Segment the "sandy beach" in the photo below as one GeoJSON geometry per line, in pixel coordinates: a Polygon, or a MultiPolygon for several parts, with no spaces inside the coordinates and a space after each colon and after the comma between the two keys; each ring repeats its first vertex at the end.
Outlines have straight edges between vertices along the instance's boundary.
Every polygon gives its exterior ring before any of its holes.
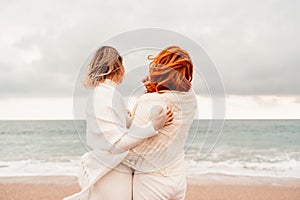
{"type": "MultiPolygon", "coordinates": [[[[186,200],[236,200],[261,200],[265,199],[280,200],[300,200],[300,179],[286,178],[251,177],[241,176],[231,176],[216,174],[210,174],[208,175],[199,175],[188,178],[188,186],[186,200]]],[[[72,176],[37,176],[33,177],[0,177],[0,200],[15,200],[19,199],[34,200],[57,200],[79,191],[79,187],[77,183],[77,178],[72,176]]]]}

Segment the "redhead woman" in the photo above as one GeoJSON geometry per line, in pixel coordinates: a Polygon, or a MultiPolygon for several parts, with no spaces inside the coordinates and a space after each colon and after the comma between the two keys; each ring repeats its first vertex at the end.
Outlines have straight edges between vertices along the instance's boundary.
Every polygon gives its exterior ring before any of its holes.
{"type": "Polygon", "coordinates": [[[85,86],[92,89],[91,94],[88,99],[86,109],[86,125],[87,123],[86,136],[87,144],[92,150],[82,156],[79,183],[82,190],[78,193],[64,199],[67,200],[88,200],[132,200],[132,169],[120,162],[127,156],[128,150],[134,147],[144,140],[157,134],[160,129],[171,124],[173,119],[173,112],[169,107],[165,109],[153,107],[149,122],[140,126],[136,126],[131,120],[121,94],[116,90],[116,86],[121,83],[125,71],[122,62],[122,58],[114,47],[104,46],[96,51],[89,65],[85,86]]]}
{"type": "Polygon", "coordinates": [[[193,77],[193,65],[189,54],[181,48],[176,46],[172,46],[163,50],[155,57],[151,59],[149,74],[148,78],[145,82],[146,92],[138,101],[135,109],[133,112],[134,117],[133,122],[142,127],[151,121],[150,108],[155,105],[168,106],[172,107],[174,114],[174,119],[172,124],[159,130],[157,135],[144,140],[132,149],[123,162],[135,169],[133,181],[133,200],[182,200],[185,198],[186,184],[186,180],[184,164],[184,146],[188,133],[190,127],[195,115],[197,108],[196,98],[191,86],[191,82],[193,77]]]}

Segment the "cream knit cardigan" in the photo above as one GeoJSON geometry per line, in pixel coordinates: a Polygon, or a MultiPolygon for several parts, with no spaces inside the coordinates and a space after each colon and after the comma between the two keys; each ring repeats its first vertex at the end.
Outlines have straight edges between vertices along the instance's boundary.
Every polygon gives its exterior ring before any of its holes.
{"type": "Polygon", "coordinates": [[[142,126],[150,122],[150,109],[154,106],[158,105],[164,108],[168,105],[171,106],[174,112],[174,119],[172,124],[161,129],[160,129],[158,134],[143,141],[130,151],[123,163],[128,165],[135,169],[138,172],[150,172],[164,176],[177,175],[184,173],[184,146],[192,122],[195,116],[197,108],[197,103],[194,91],[192,89],[188,92],[168,91],[162,91],[165,93],[149,93],[145,94],[139,99],[133,112],[134,116],[133,122],[138,126],[142,126]]]}

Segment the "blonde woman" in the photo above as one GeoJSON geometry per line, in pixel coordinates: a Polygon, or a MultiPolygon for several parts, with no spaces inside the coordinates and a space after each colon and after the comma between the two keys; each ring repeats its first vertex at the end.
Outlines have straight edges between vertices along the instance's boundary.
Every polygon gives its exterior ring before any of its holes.
{"type": "Polygon", "coordinates": [[[133,200],[183,200],[185,197],[186,185],[186,181],[184,163],[184,146],[188,133],[190,127],[196,113],[197,107],[196,98],[192,89],[193,65],[189,54],[181,48],[176,46],[171,46],[161,51],[155,58],[150,58],[151,60],[148,80],[145,80],[146,93],[138,100],[137,105],[133,113],[134,117],[133,122],[140,126],[146,125],[151,121],[150,108],[155,105],[168,106],[172,107],[174,114],[174,119],[172,124],[159,130],[157,135],[150,138],[146,139],[130,150],[130,152],[123,162],[135,169],[133,181],[133,200]]]}
{"type": "Polygon", "coordinates": [[[148,124],[140,126],[135,126],[135,124],[131,124],[131,120],[121,94],[116,90],[116,86],[121,83],[125,71],[122,62],[122,58],[114,47],[105,46],[98,48],[91,61],[88,70],[87,78],[85,86],[92,89],[91,94],[88,99],[86,110],[86,121],[87,125],[86,134],[87,145],[93,149],[82,156],[81,171],[79,178],[79,183],[82,189],[80,192],[64,199],[69,200],[77,200],[81,199],[96,200],[132,200],[132,169],[121,163],[128,153],[128,151],[146,138],[156,135],[158,130],[171,124],[173,119],[173,114],[170,108],[164,109],[156,107],[152,112],[151,118],[148,124]]]}

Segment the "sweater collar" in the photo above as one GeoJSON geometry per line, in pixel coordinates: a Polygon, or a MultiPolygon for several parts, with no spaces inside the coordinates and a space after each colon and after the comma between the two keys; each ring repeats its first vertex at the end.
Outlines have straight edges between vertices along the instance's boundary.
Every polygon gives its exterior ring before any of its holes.
{"type": "Polygon", "coordinates": [[[117,85],[118,84],[113,81],[109,79],[105,79],[103,82],[96,86],[96,88],[106,86],[107,87],[116,88],[117,85]]]}
{"type": "Polygon", "coordinates": [[[103,83],[101,83],[115,88],[117,85],[118,84],[113,81],[109,79],[105,79],[103,83]]]}

